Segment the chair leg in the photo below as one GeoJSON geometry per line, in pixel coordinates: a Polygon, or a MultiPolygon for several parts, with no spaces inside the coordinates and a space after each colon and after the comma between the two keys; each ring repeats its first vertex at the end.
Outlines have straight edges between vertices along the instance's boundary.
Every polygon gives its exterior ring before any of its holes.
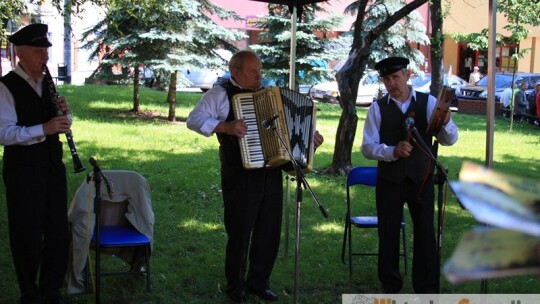
{"type": "Polygon", "coordinates": [[[343,239],[342,246],[341,259],[343,264],[347,264],[345,260],[345,255],[347,240],[348,223],[346,220],[345,225],[343,239]]]}
{"type": "Polygon", "coordinates": [[[90,284],[89,283],[90,278],[91,280],[90,273],[89,267],[90,267],[88,260],[87,259],[84,270],[85,280],[84,287],[85,285],[85,292],[88,293],[90,284]]]}
{"type": "Polygon", "coordinates": [[[95,274],[95,303],[100,303],[100,295],[101,275],[100,256],[100,254],[99,245],[96,245],[95,260],[95,269],[96,267],[95,274]]]}
{"type": "Polygon", "coordinates": [[[349,254],[348,253],[349,257],[348,261],[349,263],[349,268],[350,278],[352,278],[353,269],[352,266],[352,227],[351,223],[349,221],[348,225],[349,229],[348,230],[348,236],[349,254]]]}
{"type": "Polygon", "coordinates": [[[149,260],[150,258],[150,245],[146,245],[145,248],[145,254],[146,266],[147,284],[147,291],[151,291],[151,287],[150,264],[149,260]]]}
{"type": "Polygon", "coordinates": [[[404,263],[405,269],[405,275],[408,275],[408,264],[407,253],[406,236],[406,231],[404,227],[402,228],[403,246],[404,263]]]}

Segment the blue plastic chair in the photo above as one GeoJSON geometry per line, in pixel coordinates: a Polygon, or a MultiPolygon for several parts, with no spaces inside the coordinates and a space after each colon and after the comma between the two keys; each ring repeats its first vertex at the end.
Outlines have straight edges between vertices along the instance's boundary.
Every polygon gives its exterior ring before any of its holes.
{"type": "MultiPolygon", "coordinates": [[[[97,226],[94,231],[91,241],[92,246],[96,249],[95,259],[96,265],[96,298],[100,300],[101,284],[101,278],[105,276],[118,275],[134,275],[141,274],[146,275],[147,290],[151,291],[150,263],[151,247],[152,240],[147,236],[136,229],[129,222],[125,221],[118,224],[112,225],[100,225],[99,230],[99,248],[98,250],[96,237],[98,232],[97,226]],[[130,265],[134,265],[135,259],[139,254],[139,250],[143,250],[144,260],[144,266],[137,269],[132,267],[124,271],[102,271],[101,254],[110,249],[113,254],[119,248],[125,248],[130,246],[133,250],[132,255],[133,261],[126,260],[130,265]]],[[[127,202],[113,203],[105,202],[111,204],[127,206],[127,202]]],[[[101,222],[96,221],[96,226],[101,222]]],[[[102,212],[106,211],[102,208],[102,212]]],[[[106,203],[102,201],[101,204],[106,203]]]]}
{"type": "MultiPolygon", "coordinates": [[[[347,209],[345,220],[345,226],[342,247],[342,262],[349,265],[350,276],[352,276],[352,255],[363,256],[378,256],[378,253],[374,252],[352,252],[352,227],[361,228],[368,228],[376,229],[378,226],[378,216],[360,215],[353,216],[351,211],[352,207],[351,192],[350,188],[353,186],[361,185],[369,187],[375,187],[377,178],[377,167],[356,167],[350,171],[347,177],[346,191],[347,209]],[[346,247],[348,250],[348,261],[345,260],[346,247]]],[[[403,241],[403,252],[399,254],[404,257],[405,274],[407,274],[407,257],[406,234],[406,224],[402,216],[401,226],[403,241]]]]}
{"type": "MultiPolygon", "coordinates": [[[[150,191],[146,179],[135,172],[122,170],[110,170],[103,174],[94,172],[93,177],[95,189],[94,204],[95,224],[90,243],[95,251],[95,295],[96,303],[100,303],[101,278],[105,276],[118,275],[146,275],[147,290],[151,292],[151,280],[150,263],[153,229],[153,213],[151,209],[150,191]],[[102,264],[102,254],[112,255],[120,258],[130,266],[126,269],[118,268],[126,265],[102,264]],[[106,186],[102,187],[101,182],[106,175],[111,180],[106,182],[106,186]],[[108,194],[103,197],[102,189],[108,194]]],[[[88,285],[90,272],[87,264],[87,277],[86,282],[88,285]]]]}

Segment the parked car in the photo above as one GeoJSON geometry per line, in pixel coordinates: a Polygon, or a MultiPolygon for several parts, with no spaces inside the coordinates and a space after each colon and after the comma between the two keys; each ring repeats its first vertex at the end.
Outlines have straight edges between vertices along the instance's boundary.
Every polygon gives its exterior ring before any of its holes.
{"type": "MultiPolygon", "coordinates": [[[[356,104],[359,105],[370,105],[373,101],[375,96],[377,96],[379,90],[383,88],[383,86],[379,79],[378,71],[366,71],[360,81],[357,95],[356,104]]],[[[313,86],[310,91],[309,94],[311,98],[322,101],[332,103],[339,104],[339,93],[337,81],[323,82],[313,86]]]]}
{"type": "MultiPolygon", "coordinates": [[[[431,73],[424,73],[423,75],[419,75],[415,74],[416,75],[411,76],[410,80],[411,84],[415,90],[420,92],[429,93],[431,84],[431,73]]],[[[443,75],[443,84],[450,87],[455,89],[457,94],[463,86],[467,86],[469,82],[455,75],[443,75]]]]}
{"type": "Polygon", "coordinates": [[[192,88],[198,88],[202,91],[205,92],[210,89],[217,80],[219,76],[223,74],[223,71],[219,70],[183,70],[184,77],[188,79],[191,84],[189,87],[192,88]]]}
{"type": "MultiPolygon", "coordinates": [[[[211,85],[214,86],[220,85],[223,83],[227,81],[230,77],[230,73],[228,72],[225,73],[216,79],[216,81],[211,85]]],[[[261,79],[261,83],[263,87],[275,86],[276,85],[276,81],[275,80],[264,77],[261,79]]]]}
{"type": "MultiPolygon", "coordinates": [[[[461,88],[458,98],[462,99],[483,100],[487,100],[487,94],[488,76],[485,76],[473,85],[465,86],[461,88]]],[[[495,76],[495,98],[496,102],[500,102],[500,98],[503,91],[507,88],[511,87],[513,74],[511,73],[497,73],[495,76]]],[[[525,91],[528,95],[534,88],[534,84],[540,81],[540,73],[516,73],[514,81],[516,84],[525,81],[529,84],[529,88],[525,91]]]]}
{"type": "MultiPolygon", "coordinates": [[[[187,79],[189,82],[188,88],[198,88],[204,92],[208,90],[213,87],[214,83],[218,80],[218,76],[219,77],[225,73],[225,68],[221,69],[209,69],[202,67],[201,68],[191,69],[186,69],[182,71],[183,77],[187,79]]],[[[232,54],[230,51],[222,49],[216,49],[215,51],[224,61],[228,62],[232,56],[232,54]]]]}
{"type": "MultiPolygon", "coordinates": [[[[455,97],[452,101],[450,107],[452,111],[458,111],[458,99],[457,97],[460,93],[461,88],[468,85],[467,81],[455,75],[443,75],[443,84],[452,88],[455,89],[455,97]]],[[[415,90],[420,92],[429,93],[431,84],[431,73],[425,73],[422,75],[416,75],[411,76],[410,81],[411,84],[415,90]]]]}

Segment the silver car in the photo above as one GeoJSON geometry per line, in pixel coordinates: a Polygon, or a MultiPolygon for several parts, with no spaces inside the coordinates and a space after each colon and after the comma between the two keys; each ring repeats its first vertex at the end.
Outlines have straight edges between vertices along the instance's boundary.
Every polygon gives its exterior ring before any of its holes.
{"type": "MultiPolygon", "coordinates": [[[[356,104],[365,106],[370,105],[373,101],[375,96],[377,96],[379,91],[383,89],[383,86],[376,71],[366,71],[360,81],[356,100],[356,104]]],[[[337,81],[324,82],[313,86],[308,94],[314,99],[331,103],[339,104],[339,93],[337,81]]]]}

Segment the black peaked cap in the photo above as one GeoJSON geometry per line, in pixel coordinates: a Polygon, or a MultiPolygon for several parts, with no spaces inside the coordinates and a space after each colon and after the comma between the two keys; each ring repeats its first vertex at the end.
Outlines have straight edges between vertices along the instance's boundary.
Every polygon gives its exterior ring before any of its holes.
{"type": "Polygon", "coordinates": [[[381,78],[382,77],[387,76],[407,67],[410,61],[406,58],[402,57],[388,57],[378,62],[374,67],[374,69],[378,71],[381,78]]]}
{"type": "Polygon", "coordinates": [[[11,36],[8,40],[16,46],[25,45],[37,47],[48,47],[52,46],[47,37],[48,27],[46,24],[39,24],[37,23],[28,25],[19,30],[11,36]]]}

